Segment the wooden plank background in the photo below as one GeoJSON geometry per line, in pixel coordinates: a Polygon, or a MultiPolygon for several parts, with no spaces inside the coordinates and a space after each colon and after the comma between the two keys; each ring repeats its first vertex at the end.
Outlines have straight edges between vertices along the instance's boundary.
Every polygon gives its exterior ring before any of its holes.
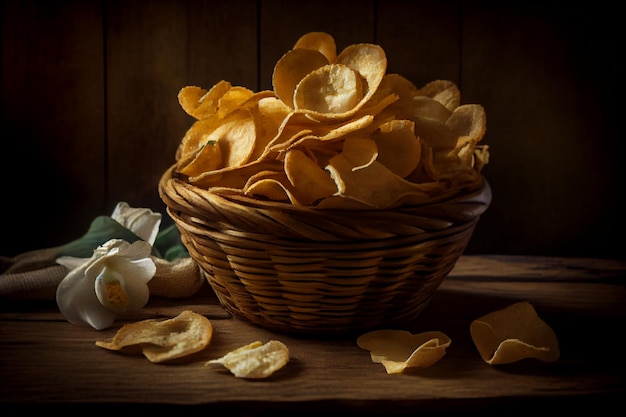
{"type": "Polygon", "coordinates": [[[374,42],[383,46],[389,59],[388,71],[401,73],[419,86],[437,78],[458,82],[464,103],[480,103],[486,108],[488,129],[484,142],[490,145],[492,160],[483,172],[493,188],[493,203],[481,220],[466,253],[486,253],[625,258],[625,220],[622,214],[624,135],[620,128],[621,75],[618,13],[600,2],[590,6],[541,6],[532,2],[357,0],[226,0],[222,1],[58,0],[4,0],[1,4],[2,55],[0,124],[3,232],[0,255],[9,256],[26,251],[62,244],[83,234],[95,216],[110,213],[118,201],[165,212],[156,190],[160,174],[173,162],[175,149],[192,120],[179,108],[176,95],[185,84],[209,87],[223,79],[255,90],[270,89],[273,64],[304,33],[318,29],[333,34],[339,49],[356,42],[374,42]]]}

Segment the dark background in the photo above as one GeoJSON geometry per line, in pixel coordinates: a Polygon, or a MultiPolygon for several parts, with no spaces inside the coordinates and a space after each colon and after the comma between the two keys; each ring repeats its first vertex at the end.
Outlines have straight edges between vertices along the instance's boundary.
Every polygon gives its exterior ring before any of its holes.
{"type": "Polygon", "coordinates": [[[480,221],[466,253],[618,258],[624,260],[625,221],[621,204],[624,181],[621,159],[625,159],[623,110],[622,25],[617,8],[601,2],[563,6],[529,2],[350,0],[105,1],[101,0],[49,1],[3,1],[0,10],[2,64],[0,126],[2,137],[0,172],[2,180],[2,232],[0,255],[10,256],[29,250],[60,245],[84,234],[94,216],[109,215],[118,200],[165,213],[157,192],[158,177],[174,162],[174,151],[192,121],[177,104],[177,92],[186,84],[209,88],[221,79],[256,90],[270,89],[273,65],[307,31],[326,31],[334,36],[339,50],[353,43],[370,42],[382,45],[388,56],[388,72],[399,72],[419,86],[436,79],[454,80],[461,89],[463,103],[481,103],[487,111],[487,133],[483,141],[490,146],[491,160],[483,172],[493,189],[493,203],[480,221]]]}

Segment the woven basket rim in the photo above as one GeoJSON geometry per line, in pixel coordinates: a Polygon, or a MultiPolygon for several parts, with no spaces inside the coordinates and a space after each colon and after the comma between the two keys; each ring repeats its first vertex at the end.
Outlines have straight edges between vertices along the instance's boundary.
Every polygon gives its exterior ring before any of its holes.
{"type": "Polygon", "coordinates": [[[460,190],[448,198],[425,204],[397,207],[389,209],[365,209],[353,210],[331,209],[317,209],[313,207],[296,206],[288,203],[271,202],[245,197],[224,196],[193,185],[172,176],[174,167],[170,167],[163,175],[159,183],[159,193],[167,208],[168,213],[180,226],[194,228],[228,229],[233,234],[242,233],[246,235],[258,234],[260,239],[267,237],[303,238],[322,241],[387,238],[398,235],[407,235],[446,228],[453,224],[468,222],[479,217],[491,203],[491,189],[487,180],[481,176],[481,182],[473,187],[460,190]]]}

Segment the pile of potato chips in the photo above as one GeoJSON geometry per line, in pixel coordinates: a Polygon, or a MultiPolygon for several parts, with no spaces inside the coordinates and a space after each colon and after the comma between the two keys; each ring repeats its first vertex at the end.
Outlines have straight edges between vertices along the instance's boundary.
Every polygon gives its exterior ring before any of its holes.
{"type": "Polygon", "coordinates": [[[176,152],[175,175],[193,185],[223,196],[242,196],[264,201],[273,201],[320,208],[390,208],[402,205],[425,203],[444,194],[482,183],[480,172],[489,159],[488,146],[478,144],[486,132],[486,116],[482,106],[475,104],[460,105],[460,91],[452,81],[436,80],[420,88],[398,74],[387,74],[387,57],[379,45],[363,43],[349,46],[337,54],[334,38],[325,32],[310,32],[301,37],[276,63],[273,73],[273,90],[255,92],[222,80],[208,90],[195,86],[183,87],[178,96],[181,107],[196,120],[184,136],[176,152]]]}

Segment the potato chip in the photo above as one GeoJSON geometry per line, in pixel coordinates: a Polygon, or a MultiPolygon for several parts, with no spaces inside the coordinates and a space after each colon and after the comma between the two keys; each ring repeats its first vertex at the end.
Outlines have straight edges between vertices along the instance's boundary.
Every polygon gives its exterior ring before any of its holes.
{"type": "Polygon", "coordinates": [[[208,135],[205,137],[201,137],[200,141],[204,143],[203,147],[198,152],[195,156],[183,159],[178,163],[180,173],[190,176],[195,176],[207,171],[213,171],[223,167],[223,157],[221,148],[217,140],[215,140],[208,135]]]}
{"type": "Polygon", "coordinates": [[[558,360],[560,356],[560,351],[557,337],[552,328],[538,316],[533,306],[527,302],[518,302],[503,309],[492,312],[473,321],[470,326],[471,337],[483,360],[491,365],[498,365],[511,363],[529,358],[533,358],[547,362],[553,362],[558,360]]]}
{"type": "Polygon", "coordinates": [[[450,338],[442,332],[432,331],[415,334],[402,330],[385,329],[372,331],[361,335],[357,340],[357,345],[363,349],[370,351],[371,360],[375,363],[381,363],[385,368],[388,374],[402,373],[409,368],[424,368],[432,366],[445,356],[446,350],[451,344],[450,338]]]}
{"type": "Polygon", "coordinates": [[[482,106],[475,104],[468,104],[457,107],[446,121],[446,125],[450,128],[452,134],[460,138],[467,138],[474,143],[481,141],[486,131],[486,117],[484,109],[482,106]]]}
{"type": "Polygon", "coordinates": [[[245,378],[254,379],[267,378],[286,365],[289,361],[289,351],[287,346],[283,343],[277,340],[270,340],[264,344],[260,341],[256,341],[247,345],[243,346],[228,353],[222,357],[206,362],[205,366],[212,364],[221,364],[230,371],[236,378],[245,378]]]}
{"type": "Polygon", "coordinates": [[[313,147],[317,147],[321,142],[325,144],[345,138],[347,135],[356,133],[368,127],[374,121],[374,116],[370,115],[365,115],[359,118],[351,120],[347,122],[333,123],[331,124],[327,123],[317,126],[313,126],[317,129],[301,136],[295,135],[289,140],[276,145],[272,146],[272,151],[281,151],[296,147],[302,147],[306,148],[313,147]]]}
{"type": "Polygon", "coordinates": [[[293,187],[292,194],[294,194],[300,205],[309,205],[323,198],[331,196],[337,191],[335,183],[331,178],[328,172],[322,168],[314,161],[296,148],[285,152],[284,169],[287,177],[293,187]]]}
{"type": "Polygon", "coordinates": [[[448,110],[453,111],[460,105],[460,92],[457,86],[452,81],[444,80],[434,80],[419,89],[418,95],[427,96],[443,104],[448,110]]]}
{"type": "Polygon", "coordinates": [[[383,78],[375,94],[379,94],[385,96],[393,94],[397,95],[400,100],[407,100],[419,95],[419,91],[414,83],[413,83],[406,78],[398,74],[386,74],[383,78]]]}
{"type": "Polygon", "coordinates": [[[420,193],[416,185],[405,180],[397,175],[376,160],[366,167],[354,170],[354,166],[345,155],[339,154],[331,159],[326,168],[335,182],[338,190],[337,195],[355,200],[375,208],[386,208],[391,207],[402,198],[413,193],[420,193]]]}
{"type": "Polygon", "coordinates": [[[284,122],[293,111],[288,107],[279,99],[275,97],[266,97],[259,100],[256,106],[250,109],[255,119],[257,130],[257,140],[252,154],[249,159],[253,161],[263,157],[269,154],[270,143],[281,133],[284,128],[284,122]]]}
{"type": "Polygon", "coordinates": [[[398,176],[403,178],[407,176],[415,170],[420,162],[421,158],[421,144],[419,139],[415,136],[414,129],[414,122],[407,120],[394,120],[383,124],[379,127],[379,131],[373,135],[378,151],[378,161],[398,176]]]}
{"type": "Polygon", "coordinates": [[[369,138],[357,137],[350,137],[345,139],[343,143],[342,154],[350,163],[353,171],[355,171],[366,168],[376,161],[379,155],[377,145],[375,141],[369,138]]]}
{"type": "Polygon", "coordinates": [[[322,67],[330,63],[325,56],[316,50],[308,49],[293,49],[284,54],[277,62],[274,68],[272,79],[273,89],[277,96],[289,107],[294,108],[294,93],[298,83],[309,74],[322,67]]]}
{"type": "Polygon", "coordinates": [[[457,144],[458,138],[452,131],[446,122],[431,118],[418,116],[410,118],[414,123],[414,127],[415,135],[417,136],[435,152],[440,151],[448,151],[455,148],[457,144]]]}
{"type": "Polygon", "coordinates": [[[385,75],[387,67],[387,59],[384,50],[379,45],[363,43],[351,45],[342,50],[335,61],[335,63],[345,65],[357,72],[365,79],[366,83],[364,92],[365,94],[362,103],[370,99],[377,90],[385,75]]]}
{"type": "Polygon", "coordinates": [[[344,49],[337,57],[336,61],[309,74],[297,85],[294,95],[294,105],[296,109],[305,113],[313,120],[323,121],[328,120],[341,120],[351,117],[372,98],[385,75],[387,64],[387,60],[384,51],[379,45],[369,44],[355,44],[344,49]],[[325,91],[331,92],[324,99],[325,91]]]}
{"type": "MultiPolygon", "coordinates": [[[[220,97],[218,101],[218,107],[214,117],[224,118],[232,112],[243,107],[244,103],[247,103],[251,98],[255,96],[254,92],[244,87],[237,86],[233,86],[220,97]]],[[[262,93],[256,93],[261,95],[262,93]]]]}
{"type": "Polygon", "coordinates": [[[298,49],[300,48],[316,50],[323,54],[327,59],[328,63],[334,62],[336,58],[336,44],[334,39],[330,34],[323,32],[309,32],[300,37],[296,42],[293,49],[298,49]]]}
{"type": "Polygon", "coordinates": [[[323,66],[307,74],[297,85],[294,92],[294,109],[317,114],[322,114],[329,118],[333,115],[342,115],[353,110],[363,99],[363,86],[359,73],[344,65],[336,64],[323,66]]]}
{"type": "Polygon", "coordinates": [[[240,166],[235,166],[223,168],[217,170],[204,172],[200,175],[188,178],[187,182],[201,188],[223,187],[232,188],[237,188],[242,189],[251,175],[263,170],[271,170],[282,169],[282,161],[274,159],[260,159],[252,161],[240,166]]]}
{"type": "Polygon", "coordinates": [[[176,152],[176,159],[179,164],[183,163],[186,160],[185,165],[201,150],[209,139],[208,134],[220,126],[222,120],[215,118],[207,118],[194,122],[186,132],[176,152]]]}
{"type": "Polygon", "coordinates": [[[283,201],[290,202],[296,200],[292,194],[290,184],[285,171],[281,170],[264,170],[251,175],[243,188],[244,195],[256,198],[261,197],[273,201],[283,201]]]}
{"type": "Polygon", "coordinates": [[[178,98],[179,103],[185,112],[198,120],[206,118],[214,114],[217,110],[219,103],[219,99],[233,86],[228,81],[222,80],[217,83],[208,91],[196,86],[190,86],[184,87],[179,91],[178,98]]]}
{"type": "Polygon", "coordinates": [[[120,351],[131,351],[137,347],[150,362],[159,363],[183,357],[203,350],[211,342],[213,331],[212,323],[204,316],[189,310],[185,310],[175,317],[166,320],[150,319],[123,325],[111,339],[96,341],[96,345],[109,350],[120,351]]]}
{"type": "Polygon", "coordinates": [[[452,112],[437,100],[424,96],[417,95],[406,100],[402,103],[404,108],[401,114],[408,119],[413,119],[417,117],[428,118],[434,119],[445,123],[449,119],[452,114],[452,112]]]}
{"type": "Polygon", "coordinates": [[[291,188],[286,184],[288,180],[281,181],[280,179],[274,178],[261,178],[252,182],[244,188],[244,195],[256,198],[261,198],[273,201],[291,202],[292,204],[301,205],[301,204],[293,194],[291,188]]]}
{"type": "Polygon", "coordinates": [[[223,122],[217,128],[201,137],[200,143],[213,143],[220,147],[219,153],[212,148],[216,145],[205,146],[200,150],[196,156],[187,166],[178,168],[180,172],[191,177],[197,176],[208,170],[207,166],[211,167],[218,166],[219,168],[236,167],[243,165],[248,162],[256,144],[256,127],[255,120],[249,111],[237,110],[227,116],[223,122]],[[218,156],[222,157],[220,163],[211,163],[211,159],[218,156]]]}

